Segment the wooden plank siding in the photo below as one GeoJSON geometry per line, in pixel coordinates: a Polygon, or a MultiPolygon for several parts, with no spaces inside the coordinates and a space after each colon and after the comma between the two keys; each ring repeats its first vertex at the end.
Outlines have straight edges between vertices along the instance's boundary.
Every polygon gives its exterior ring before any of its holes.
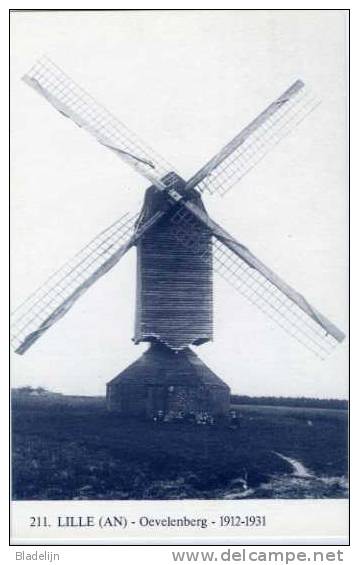
{"type": "MultiPolygon", "coordinates": [[[[171,219],[176,212],[176,206],[170,211],[137,243],[137,288],[136,292],[135,343],[143,341],[158,341],[175,350],[180,350],[192,344],[198,345],[213,339],[213,287],[212,264],[212,245],[210,232],[199,221],[191,227],[196,244],[192,248],[184,245],[174,237],[171,219]],[[205,262],[201,257],[204,252],[208,258],[205,262]]],[[[167,206],[167,197],[151,187],[147,191],[139,227],[154,213],[167,206]]],[[[190,196],[205,211],[199,195],[196,193],[190,196]]]]}

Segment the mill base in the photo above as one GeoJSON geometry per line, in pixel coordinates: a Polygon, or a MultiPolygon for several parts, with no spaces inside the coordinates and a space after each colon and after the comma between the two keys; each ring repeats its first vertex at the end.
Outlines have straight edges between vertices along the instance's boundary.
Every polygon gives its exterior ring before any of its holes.
{"type": "Polygon", "coordinates": [[[205,365],[193,351],[189,348],[176,352],[163,345],[157,344],[151,344],[149,348],[141,357],[108,383],[106,394],[108,410],[120,413],[125,416],[172,419],[190,417],[199,418],[227,416],[230,406],[230,388],[212,371],[205,365]]]}

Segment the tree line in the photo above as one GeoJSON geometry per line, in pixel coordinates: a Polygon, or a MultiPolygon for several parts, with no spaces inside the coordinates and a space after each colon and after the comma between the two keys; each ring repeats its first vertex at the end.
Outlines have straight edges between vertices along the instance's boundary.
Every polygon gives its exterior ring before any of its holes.
{"type": "Polygon", "coordinates": [[[302,407],[319,408],[346,409],[348,408],[348,401],[344,399],[326,399],[302,397],[291,397],[259,396],[254,397],[243,395],[235,395],[231,395],[231,403],[234,404],[261,405],[274,406],[302,407]]]}

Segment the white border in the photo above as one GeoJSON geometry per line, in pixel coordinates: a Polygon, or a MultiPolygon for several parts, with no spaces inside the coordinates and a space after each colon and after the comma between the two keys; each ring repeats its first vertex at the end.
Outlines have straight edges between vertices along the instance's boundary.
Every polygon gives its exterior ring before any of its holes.
{"type": "MultiPolygon", "coordinates": [[[[107,563],[119,563],[119,555],[124,562],[133,561],[152,563],[168,563],[170,559],[169,547],[121,547],[61,547],[61,554],[68,563],[77,563],[81,560],[90,563],[105,559],[107,563]]],[[[157,2],[155,6],[148,2],[143,2],[135,8],[147,9],[152,8],[161,8],[168,9],[170,3],[172,8],[203,8],[210,9],[221,8],[269,9],[266,2],[257,2],[254,7],[252,2],[250,7],[240,2],[233,2],[219,3],[208,1],[204,3],[198,2],[195,7],[192,2],[184,0],[179,4],[168,2],[157,2]]],[[[7,184],[7,163],[3,163],[2,171],[5,177],[1,193],[1,204],[2,220],[0,224],[4,263],[6,265],[7,249],[8,217],[7,192],[5,188],[7,184]]],[[[0,52],[2,60],[2,69],[7,68],[8,38],[8,21],[7,10],[15,7],[10,5],[1,7],[2,23],[2,48],[0,52]]],[[[2,515],[0,547],[4,562],[10,558],[15,560],[15,547],[7,548],[7,517],[5,511],[2,515]]],[[[4,404],[1,413],[3,433],[8,428],[7,409],[7,378],[7,359],[3,354],[2,358],[3,392],[2,397],[4,404]]],[[[339,6],[337,2],[313,2],[301,2],[300,8],[321,9],[343,9],[350,8],[350,2],[343,7],[339,6]]],[[[357,190],[352,190],[352,229],[351,242],[354,249],[357,233],[357,222],[354,222],[353,211],[357,210],[357,190]]],[[[2,312],[7,313],[7,298],[8,292],[7,278],[4,273],[1,279],[1,296],[2,312]]],[[[353,535],[352,547],[344,552],[346,563],[358,562],[356,558],[358,545],[353,535]]],[[[355,10],[352,14],[352,59],[357,51],[356,16],[355,10]]],[[[6,485],[7,475],[6,465],[2,465],[2,472],[3,486],[2,492],[4,507],[6,508],[7,489],[6,485]]],[[[129,9],[134,8],[130,3],[118,2],[107,3],[106,8],[129,9]]],[[[80,9],[98,8],[98,3],[78,2],[75,8],[80,9]]],[[[352,289],[357,287],[357,280],[356,263],[352,264],[352,289]]],[[[353,517],[356,507],[356,487],[352,485],[352,511],[353,517]]],[[[356,75],[352,74],[351,80],[354,100],[358,99],[355,95],[357,88],[356,75]]],[[[7,109],[7,90],[2,88],[2,107],[7,109]]],[[[276,2],[275,9],[288,9],[288,2],[276,2]]],[[[51,9],[49,2],[37,3],[36,9],[46,8],[51,9]]],[[[351,401],[354,403],[357,384],[352,382],[351,401]]],[[[352,295],[352,312],[358,311],[355,295],[352,295]]],[[[352,173],[352,187],[357,187],[356,178],[357,174],[355,169],[352,173]]],[[[74,8],[73,2],[63,2],[61,8],[74,8]]],[[[4,322],[6,315],[2,317],[2,337],[7,335],[4,322]]],[[[5,160],[7,142],[3,142],[1,154],[5,160]]],[[[23,2],[21,8],[33,8],[33,4],[29,2],[23,2]]],[[[356,131],[352,132],[352,147],[356,147],[356,131]]],[[[356,374],[356,359],[353,355],[352,374],[356,374]]],[[[355,451],[352,455],[352,468],[354,469],[357,457],[355,451]]],[[[354,318],[353,340],[355,344],[356,325],[354,318]]],[[[356,110],[353,104],[352,112],[355,124],[356,110]]],[[[356,429],[355,415],[351,426],[356,429]]],[[[293,551],[299,547],[292,546],[293,551]]],[[[57,547],[51,547],[54,552],[57,547]]],[[[4,119],[4,126],[8,119],[4,119]]],[[[7,342],[5,338],[2,343],[7,342]]],[[[260,547],[264,550],[265,546],[260,547]]],[[[55,4],[54,8],[59,6],[55,4]]]]}

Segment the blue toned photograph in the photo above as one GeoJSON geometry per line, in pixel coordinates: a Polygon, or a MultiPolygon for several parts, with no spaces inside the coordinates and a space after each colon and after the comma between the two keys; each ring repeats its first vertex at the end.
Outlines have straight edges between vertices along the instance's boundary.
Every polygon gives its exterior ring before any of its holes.
{"type": "Polygon", "coordinates": [[[12,151],[11,223],[12,289],[12,497],[13,501],[122,500],[346,499],[348,495],[348,211],[346,95],[346,16],[344,11],[208,10],[69,11],[13,12],[11,45],[12,151]]]}

